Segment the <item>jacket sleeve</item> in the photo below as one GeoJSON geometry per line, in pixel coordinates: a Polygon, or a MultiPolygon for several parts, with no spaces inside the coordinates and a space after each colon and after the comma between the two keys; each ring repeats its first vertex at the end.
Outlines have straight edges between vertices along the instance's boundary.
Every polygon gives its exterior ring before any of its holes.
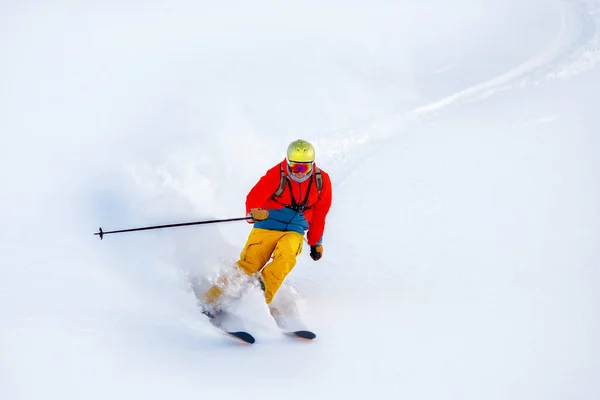
{"type": "Polygon", "coordinates": [[[309,230],[307,236],[307,241],[310,246],[321,244],[326,221],[326,217],[329,211],[332,201],[332,187],[330,178],[328,174],[322,171],[323,186],[319,196],[319,200],[315,205],[313,209],[313,214],[309,226],[309,230]]]}
{"type": "Polygon", "coordinates": [[[273,195],[279,186],[280,182],[280,173],[279,164],[272,168],[263,176],[259,180],[249,192],[246,198],[246,214],[248,215],[251,208],[264,208],[271,195],[273,195]]]}

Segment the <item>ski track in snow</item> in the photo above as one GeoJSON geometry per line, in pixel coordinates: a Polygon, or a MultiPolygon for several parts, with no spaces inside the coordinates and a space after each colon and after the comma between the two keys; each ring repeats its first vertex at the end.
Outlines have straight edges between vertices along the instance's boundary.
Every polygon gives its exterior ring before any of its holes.
{"type": "Polygon", "coordinates": [[[532,75],[538,71],[559,62],[567,57],[576,47],[581,45],[581,38],[585,30],[587,15],[582,4],[574,2],[560,2],[561,10],[561,27],[558,35],[549,47],[536,54],[522,64],[490,80],[466,89],[438,101],[413,110],[411,114],[417,117],[441,110],[451,105],[463,102],[474,101],[487,98],[501,91],[513,88],[519,85],[519,80],[532,75]]]}
{"type": "Polygon", "coordinates": [[[526,84],[538,85],[557,79],[567,79],[595,68],[600,62],[600,40],[596,26],[600,21],[600,0],[559,0],[561,23],[557,36],[549,46],[535,54],[525,62],[506,72],[485,82],[478,84],[426,105],[420,107],[400,116],[396,116],[373,123],[367,132],[352,132],[317,141],[318,146],[325,149],[327,163],[331,165],[330,170],[334,172],[336,177],[333,185],[340,184],[360,163],[365,161],[371,154],[411,126],[439,114],[444,110],[456,105],[484,100],[503,91],[514,89],[526,84]]]}
{"type": "Polygon", "coordinates": [[[404,119],[418,119],[440,111],[450,106],[462,103],[484,100],[497,93],[518,87],[525,83],[530,82],[539,84],[542,79],[550,80],[562,71],[564,75],[574,76],[587,70],[577,66],[591,59],[600,52],[600,46],[596,24],[600,18],[595,8],[600,6],[600,2],[596,1],[592,4],[582,1],[558,1],[561,9],[561,25],[558,35],[547,48],[535,54],[522,64],[496,77],[446,97],[440,100],[418,108],[410,112],[404,119]]]}

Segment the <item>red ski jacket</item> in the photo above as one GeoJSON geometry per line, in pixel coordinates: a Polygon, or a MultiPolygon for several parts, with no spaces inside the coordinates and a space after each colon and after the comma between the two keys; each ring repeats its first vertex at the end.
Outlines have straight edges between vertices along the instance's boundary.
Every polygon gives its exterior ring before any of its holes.
{"type": "Polygon", "coordinates": [[[289,176],[286,159],[266,172],[249,192],[246,199],[246,214],[253,208],[262,208],[269,211],[269,218],[255,223],[255,228],[286,231],[294,231],[304,234],[308,229],[307,240],[310,246],[321,244],[327,215],[331,205],[332,197],[332,190],[330,177],[325,171],[320,170],[322,178],[322,187],[319,193],[315,177],[315,164],[310,178],[303,182],[297,182],[289,176]],[[274,196],[279,187],[281,182],[281,171],[282,167],[287,181],[283,192],[279,198],[274,196]]]}

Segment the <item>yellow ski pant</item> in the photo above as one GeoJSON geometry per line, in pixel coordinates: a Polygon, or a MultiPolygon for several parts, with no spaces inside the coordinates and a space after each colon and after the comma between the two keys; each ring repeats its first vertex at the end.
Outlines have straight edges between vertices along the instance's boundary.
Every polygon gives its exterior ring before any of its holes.
{"type": "MultiPolygon", "coordinates": [[[[304,236],[298,232],[290,231],[281,231],[253,228],[241,253],[237,266],[248,275],[254,275],[260,271],[264,286],[266,302],[270,303],[286,277],[296,265],[296,257],[301,253],[304,236]],[[271,263],[267,264],[272,257],[271,263]]],[[[207,293],[207,302],[216,303],[224,292],[224,287],[213,286],[207,293]]],[[[226,281],[220,283],[226,286],[226,281]]]]}

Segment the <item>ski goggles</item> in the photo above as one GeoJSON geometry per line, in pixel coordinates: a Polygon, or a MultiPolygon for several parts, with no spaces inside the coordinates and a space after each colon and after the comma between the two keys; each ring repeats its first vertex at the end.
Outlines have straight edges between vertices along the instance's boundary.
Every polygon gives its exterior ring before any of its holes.
{"type": "Polygon", "coordinates": [[[288,161],[288,165],[290,172],[291,172],[295,174],[307,174],[311,172],[312,171],[313,163],[304,163],[300,162],[288,161]]]}

